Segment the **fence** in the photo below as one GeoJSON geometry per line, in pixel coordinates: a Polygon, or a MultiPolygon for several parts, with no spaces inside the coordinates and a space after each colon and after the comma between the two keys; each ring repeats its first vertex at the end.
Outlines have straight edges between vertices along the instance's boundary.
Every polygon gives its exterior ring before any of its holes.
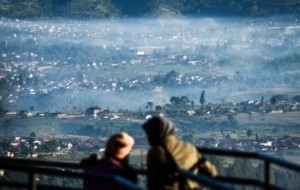
{"type": "MultiPolygon", "coordinates": [[[[103,174],[90,174],[84,173],[80,167],[79,163],[75,163],[51,161],[47,161],[35,159],[14,158],[0,157],[0,168],[4,170],[10,170],[23,172],[27,174],[27,182],[7,181],[0,181],[0,188],[4,187],[33,190],[40,189],[71,189],[75,190],[83,187],[69,187],[47,184],[39,184],[35,178],[39,175],[50,175],[62,177],[68,177],[80,180],[87,178],[92,179],[103,179],[111,181],[133,190],[140,190],[144,189],[119,176],[103,174]]],[[[267,190],[272,189],[277,190],[284,188],[271,184],[270,176],[271,170],[271,164],[280,166],[300,173],[300,165],[264,154],[253,152],[247,152],[227,150],[211,149],[199,148],[199,151],[206,155],[207,154],[220,156],[239,157],[250,159],[256,159],[264,162],[264,180],[247,179],[234,177],[223,176],[219,176],[213,179],[203,175],[195,175],[189,171],[182,170],[178,171],[181,178],[189,178],[198,182],[205,186],[215,189],[220,189],[225,190],[234,189],[233,185],[252,186],[267,190]]],[[[136,172],[140,175],[146,175],[146,169],[136,169],[136,172]]]]}

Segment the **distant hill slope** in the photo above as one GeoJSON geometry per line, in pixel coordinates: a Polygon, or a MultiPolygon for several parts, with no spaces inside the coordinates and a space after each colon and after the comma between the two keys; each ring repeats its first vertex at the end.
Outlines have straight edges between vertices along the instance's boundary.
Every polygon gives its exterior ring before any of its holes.
{"type": "Polygon", "coordinates": [[[9,0],[0,0],[0,16],[5,17],[18,18],[22,17],[33,18],[49,18],[56,17],[79,18],[113,18],[134,17],[183,16],[267,16],[281,14],[300,14],[300,0],[216,0],[136,0],[63,0],[45,0],[41,1],[37,0],[23,0],[19,1],[9,0]]]}

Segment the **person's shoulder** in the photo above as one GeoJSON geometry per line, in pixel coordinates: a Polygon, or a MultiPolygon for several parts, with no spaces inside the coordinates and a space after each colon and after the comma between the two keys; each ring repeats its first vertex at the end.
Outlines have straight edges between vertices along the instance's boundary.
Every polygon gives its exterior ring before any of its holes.
{"type": "Polygon", "coordinates": [[[171,135],[167,138],[166,139],[166,146],[167,146],[169,150],[178,149],[196,149],[196,147],[192,144],[188,142],[182,141],[184,140],[179,139],[173,135],[171,135]]]}
{"type": "Polygon", "coordinates": [[[199,158],[201,157],[201,153],[200,153],[195,145],[188,142],[183,141],[175,137],[171,137],[167,139],[167,143],[166,145],[168,149],[171,153],[184,154],[184,155],[193,156],[199,158]]]}

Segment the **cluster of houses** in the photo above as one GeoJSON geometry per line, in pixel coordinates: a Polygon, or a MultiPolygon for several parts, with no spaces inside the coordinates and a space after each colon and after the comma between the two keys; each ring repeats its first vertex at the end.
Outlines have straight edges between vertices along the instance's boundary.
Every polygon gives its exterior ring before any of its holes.
{"type": "MultiPolygon", "coordinates": [[[[0,155],[10,157],[31,157],[33,158],[47,156],[53,156],[71,153],[80,152],[92,153],[95,152],[102,152],[105,148],[106,139],[96,138],[90,138],[68,137],[66,136],[62,138],[55,138],[50,139],[49,137],[30,139],[30,137],[15,137],[9,140],[4,141],[0,141],[0,155]]],[[[258,139],[234,139],[226,138],[222,139],[210,138],[201,138],[194,141],[194,144],[199,147],[203,147],[210,148],[230,150],[250,151],[270,153],[300,153],[300,137],[284,136],[279,138],[265,137],[258,139]]],[[[146,139],[144,137],[136,136],[134,148],[147,148],[148,146],[146,139]]]]}
{"type": "MultiPolygon", "coordinates": [[[[89,70],[104,70],[108,67],[114,67],[119,64],[114,62],[113,66],[101,64],[103,63],[71,64],[63,64],[56,61],[50,62],[52,61],[47,62],[41,61],[27,62],[23,61],[16,64],[14,62],[10,63],[6,62],[0,66],[0,79],[4,79],[7,85],[5,89],[9,89],[9,94],[4,97],[2,97],[5,104],[18,104],[22,96],[33,96],[37,97],[47,94],[53,94],[61,92],[68,91],[75,93],[83,89],[87,89],[93,91],[102,90],[106,92],[117,91],[122,91],[130,89],[136,89],[155,90],[158,85],[165,85],[161,83],[155,85],[153,80],[155,76],[131,76],[126,78],[122,78],[117,76],[105,79],[97,79],[96,77],[88,76],[89,70]],[[56,71],[57,69],[63,71],[63,70],[81,73],[83,73],[69,78],[56,78],[52,76],[50,80],[49,75],[56,75],[50,70],[56,71]]],[[[188,75],[177,73],[176,77],[172,79],[172,85],[182,86],[191,85],[213,85],[221,83],[225,83],[232,80],[232,78],[224,75],[212,76],[188,75]]],[[[191,58],[185,58],[186,56],[177,57],[170,56],[170,57],[159,58],[159,62],[171,62],[171,64],[176,64],[181,63],[188,64],[191,62],[191,58]]],[[[140,59],[141,64],[145,63],[146,65],[148,59],[152,60],[152,56],[144,56],[140,57],[138,55],[135,59],[140,59]]],[[[4,56],[8,56],[6,53],[4,56]]]]}
{"type": "Polygon", "coordinates": [[[270,137],[265,137],[258,139],[255,140],[251,139],[217,139],[213,138],[205,139],[201,139],[197,140],[195,144],[200,147],[208,147],[222,149],[234,150],[247,151],[263,152],[272,153],[283,152],[281,153],[298,152],[300,151],[300,137],[286,136],[284,136],[277,139],[270,137]]]}
{"type": "Polygon", "coordinates": [[[228,103],[224,105],[220,104],[210,106],[201,108],[196,111],[195,114],[204,114],[225,115],[233,115],[241,113],[254,113],[252,112],[261,113],[278,113],[291,112],[295,112],[300,111],[300,102],[296,101],[278,101],[278,103],[274,104],[268,101],[256,100],[247,100],[249,101],[245,101],[233,103],[228,103]]]}
{"type": "Polygon", "coordinates": [[[105,139],[93,138],[82,138],[69,137],[65,136],[61,138],[47,137],[38,137],[34,139],[27,137],[20,137],[16,136],[8,140],[0,140],[0,155],[8,157],[29,157],[34,158],[46,156],[54,156],[62,154],[73,153],[77,151],[87,152],[96,152],[103,149],[105,145],[105,139]]]}

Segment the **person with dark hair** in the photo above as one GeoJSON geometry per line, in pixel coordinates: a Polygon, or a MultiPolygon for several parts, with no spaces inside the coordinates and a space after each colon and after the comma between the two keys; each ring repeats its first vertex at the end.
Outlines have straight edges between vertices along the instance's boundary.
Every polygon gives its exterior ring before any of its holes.
{"type": "MultiPolygon", "coordinates": [[[[137,174],[129,167],[128,160],[128,156],[131,150],[134,143],[134,139],[131,136],[124,132],[120,132],[111,136],[108,140],[106,144],[105,153],[104,157],[102,159],[98,159],[96,154],[93,154],[88,158],[83,159],[80,164],[86,173],[90,174],[94,174],[117,175],[126,179],[134,183],[137,183],[137,174]]],[[[105,190],[125,190],[126,188],[116,183],[109,180],[103,179],[96,180],[90,179],[84,179],[84,189],[89,190],[94,190],[98,189],[105,190]]]]}
{"type": "Polygon", "coordinates": [[[175,135],[175,128],[173,123],[164,117],[154,116],[146,121],[142,126],[147,136],[150,147],[147,156],[147,186],[148,190],[172,190],[185,189],[190,190],[199,189],[200,185],[195,181],[190,180],[186,180],[184,184],[180,183],[177,170],[180,169],[186,170],[190,170],[195,173],[201,173],[199,165],[205,165],[203,172],[207,173],[210,177],[214,177],[217,175],[217,171],[214,165],[204,159],[204,158],[194,145],[182,141],[178,139],[175,135]]]}

